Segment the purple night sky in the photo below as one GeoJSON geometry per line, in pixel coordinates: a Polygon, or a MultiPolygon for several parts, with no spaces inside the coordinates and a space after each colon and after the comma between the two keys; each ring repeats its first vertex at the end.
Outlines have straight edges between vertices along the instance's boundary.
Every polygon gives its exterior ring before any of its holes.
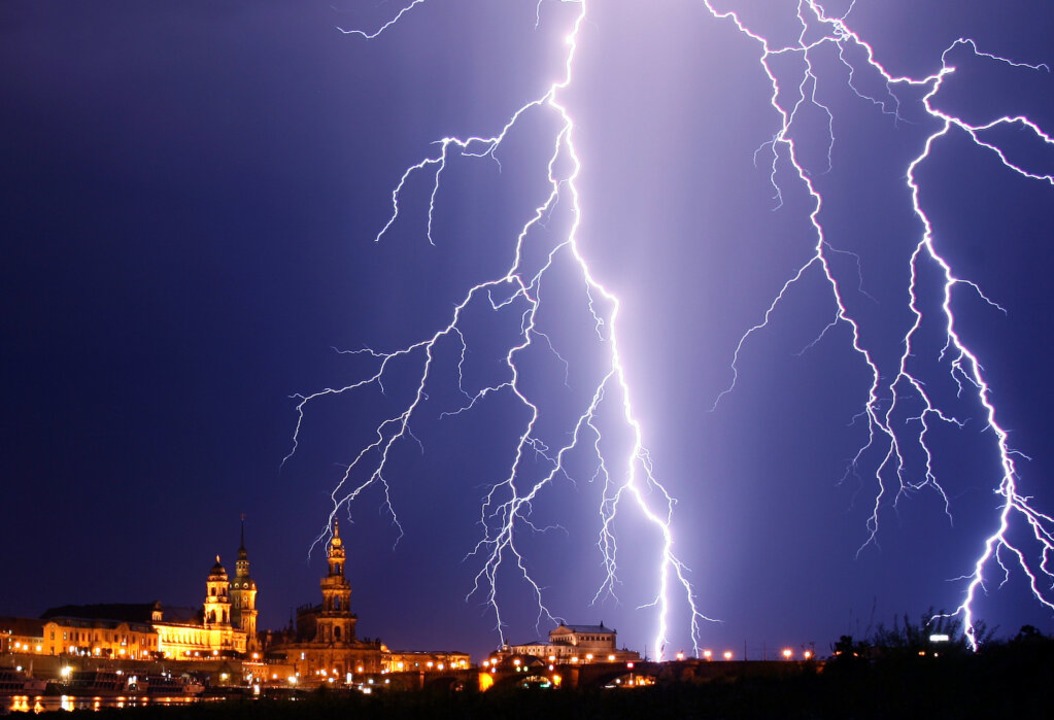
{"type": "MultiPolygon", "coordinates": [[[[263,628],[284,627],[296,605],[317,601],[324,561],[310,550],[334,506],[329,496],[356,455],[416,388],[413,363],[396,363],[383,383],[308,404],[292,458],[298,394],[346,386],[375,372],[377,360],[336,350],[396,350],[436,334],[472,285],[506,273],[518,232],[547,194],[546,167],[559,126],[554,113],[526,113],[492,158],[450,157],[426,238],[432,174],[414,174],[404,187],[398,220],[374,243],[392,213],[392,192],[406,168],[436,154],[441,137],[496,134],[515,112],[560,79],[578,2],[424,1],[373,41],[337,29],[375,30],[411,2],[267,3],[8,0],[0,10],[0,262],[2,415],[0,615],[36,616],[52,605],[109,601],[198,606],[216,553],[232,568],[242,513],[263,628]]],[[[695,1],[592,0],[580,30],[573,82],[559,97],[573,118],[581,209],[578,244],[595,277],[622,301],[617,325],[623,365],[656,477],[675,499],[673,533],[703,615],[700,646],[749,653],[812,643],[822,655],[840,634],[864,635],[877,622],[959,605],[984,541],[999,525],[999,456],[981,404],[946,371],[937,267],[922,267],[917,305],[926,313],[911,355],[931,397],[963,424],[934,422],[929,435],[936,481],[898,497],[889,472],[874,541],[867,543],[883,446],[862,453],[856,474],[846,469],[869,436],[863,413],[871,378],[845,323],[836,324],[831,287],[813,266],[739,349],[736,388],[727,394],[738,343],[815,251],[814,204],[783,153],[772,176],[772,141],[780,127],[757,43],[695,1]]],[[[360,633],[399,649],[457,649],[481,655],[501,642],[492,610],[474,589],[482,498],[508,473],[526,410],[510,393],[494,392],[465,413],[456,347],[444,345],[410,436],[395,444],[386,471],[397,527],[376,484],[339,512],[360,633]]],[[[1051,284],[1053,183],[1021,177],[957,129],[939,140],[915,173],[938,252],[992,303],[961,283],[952,298],[959,334],[979,359],[1031,508],[1054,513],[1048,398],[1054,397],[1051,284]]],[[[853,46],[841,58],[831,42],[810,54],[814,76],[789,137],[823,204],[819,217],[845,304],[884,379],[895,373],[913,317],[909,300],[910,258],[923,233],[907,183],[908,166],[939,126],[921,105],[927,88],[896,86],[894,99],[853,46]]],[[[620,568],[616,597],[602,593],[596,460],[581,452],[532,508],[536,532],[521,526],[516,543],[553,616],[618,628],[620,644],[655,655],[655,530],[628,502],[616,523],[620,568]]],[[[980,53],[1054,66],[1053,8],[1039,1],[977,3],[858,0],[846,19],[892,75],[931,76],[956,38],[973,38],[980,53]]],[[[538,320],[553,347],[523,355],[523,387],[544,409],[537,435],[550,449],[564,444],[605,363],[580,277],[568,262],[546,274],[538,320]]],[[[1054,74],[979,56],[961,45],[944,58],[956,67],[932,104],[975,125],[1022,114],[1054,134],[1054,74]]],[[[1054,611],[1035,601],[1012,553],[1003,552],[973,610],[1001,635],[1028,623],[1054,633],[1054,611]]],[[[465,319],[464,392],[508,381],[504,357],[520,331],[516,318],[474,304],[465,319]]],[[[497,586],[506,642],[529,641],[549,630],[529,587],[507,563],[497,586]]],[[[718,3],[777,46],[821,39],[815,22],[803,36],[795,3],[718,3]]],[[[1036,176],[1054,173],[1054,148],[1017,123],[983,136],[1036,176]]],[[[575,209],[566,193],[530,237],[542,248],[566,238],[575,209]]],[[[801,53],[773,58],[784,103],[793,104],[805,66],[801,53]]],[[[671,605],[668,651],[693,648],[683,593],[671,605]]],[[[631,439],[610,407],[598,421],[612,449],[631,439]]],[[[899,433],[917,426],[921,405],[908,398],[891,419],[899,433]]],[[[1037,564],[1037,544],[1019,518],[1006,535],[1037,564]]],[[[924,480],[925,453],[904,445],[908,482],[924,480]]],[[[541,452],[523,460],[524,479],[547,471],[541,452]]],[[[825,5],[831,18],[849,11],[845,1],[825,5]]]]}

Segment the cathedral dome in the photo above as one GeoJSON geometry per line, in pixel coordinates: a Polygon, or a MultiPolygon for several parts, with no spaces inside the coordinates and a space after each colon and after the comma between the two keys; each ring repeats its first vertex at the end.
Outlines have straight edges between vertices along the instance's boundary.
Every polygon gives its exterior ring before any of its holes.
{"type": "Polygon", "coordinates": [[[224,567],[221,563],[220,555],[216,555],[216,562],[213,566],[210,572],[209,577],[210,580],[219,581],[225,581],[228,577],[227,573],[224,567]]]}

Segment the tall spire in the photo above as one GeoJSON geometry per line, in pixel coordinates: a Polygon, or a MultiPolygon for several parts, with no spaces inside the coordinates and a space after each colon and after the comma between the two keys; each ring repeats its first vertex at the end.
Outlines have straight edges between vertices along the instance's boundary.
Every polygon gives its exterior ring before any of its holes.
{"type": "Polygon", "coordinates": [[[339,522],[333,518],[331,536],[327,545],[328,574],[320,580],[322,595],[322,607],[315,631],[315,640],[322,642],[336,644],[354,643],[356,618],[351,611],[351,588],[345,576],[346,549],[340,536],[339,522]]]}
{"type": "Polygon", "coordinates": [[[334,518],[333,525],[333,532],[327,548],[329,571],[329,576],[343,576],[344,571],[345,551],[342,540],[339,533],[339,521],[334,518]]]}
{"type": "Polygon", "coordinates": [[[245,544],[245,513],[241,514],[240,540],[235,575],[230,585],[231,605],[231,621],[235,628],[244,631],[246,635],[246,650],[255,651],[258,647],[256,624],[257,615],[256,602],[257,586],[250,574],[250,564],[245,544]]]}
{"type": "Polygon", "coordinates": [[[243,513],[241,516],[240,541],[240,545],[238,551],[236,565],[236,576],[244,580],[249,580],[249,563],[247,550],[245,546],[245,516],[243,513]]]}

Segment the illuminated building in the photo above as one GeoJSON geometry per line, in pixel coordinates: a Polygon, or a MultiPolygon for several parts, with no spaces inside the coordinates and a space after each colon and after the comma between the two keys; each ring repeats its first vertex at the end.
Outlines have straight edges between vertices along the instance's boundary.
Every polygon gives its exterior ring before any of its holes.
{"type": "Polygon", "coordinates": [[[6,617],[0,619],[0,653],[39,653],[44,651],[44,638],[43,621],[37,619],[6,617]]]}
{"type": "Polygon", "coordinates": [[[353,681],[356,675],[381,673],[383,648],[379,641],[358,640],[356,636],[357,617],[351,610],[351,587],[345,575],[346,552],[340,535],[338,522],[334,520],[332,536],[327,546],[327,575],[319,582],[323,601],[320,605],[304,606],[298,609],[295,628],[283,637],[276,637],[267,654],[273,659],[284,659],[303,683],[325,682],[328,678],[335,678],[342,682],[353,681]]]}
{"type": "Polygon", "coordinates": [[[231,625],[245,633],[247,645],[246,651],[257,651],[259,645],[257,638],[257,618],[258,612],[256,605],[257,585],[250,575],[250,566],[244,540],[244,518],[243,521],[234,580],[230,583],[231,615],[231,625]]]}
{"type": "MultiPolygon", "coordinates": [[[[68,605],[47,610],[40,618],[0,618],[0,652],[121,660],[199,661],[239,658],[254,664],[263,652],[257,631],[257,585],[251,576],[243,524],[234,575],[230,578],[218,555],[206,578],[204,600],[200,608],[162,607],[162,603],[68,605]]],[[[321,604],[299,607],[295,625],[284,632],[267,632],[266,655],[272,680],[293,678],[299,684],[359,682],[362,677],[391,672],[438,672],[469,667],[470,659],[466,653],[445,651],[411,651],[391,653],[380,641],[357,638],[357,616],[351,611],[351,586],[346,576],[346,549],[336,521],[327,548],[327,574],[320,580],[321,604]]]]}
{"type": "Polygon", "coordinates": [[[382,671],[394,673],[399,672],[440,672],[447,670],[467,669],[471,666],[470,656],[466,653],[454,651],[391,651],[384,654],[382,662],[382,671]]]}
{"type": "Polygon", "coordinates": [[[497,656],[528,655],[551,659],[557,663],[578,662],[623,662],[640,660],[639,652],[617,648],[617,630],[605,627],[602,623],[598,625],[570,625],[562,624],[549,632],[549,643],[537,642],[518,645],[504,646],[497,656]]]}
{"type": "Polygon", "coordinates": [[[113,619],[65,617],[54,617],[43,621],[44,654],[83,656],[97,658],[124,659],[151,659],[157,651],[159,639],[157,632],[150,623],[113,619]]]}
{"type": "Polygon", "coordinates": [[[106,604],[62,607],[49,610],[42,615],[42,620],[51,622],[42,628],[41,649],[36,651],[52,655],[66,654],[99,657],[140,659],[154,657],[172,660],[197,660],[218,657],[234,657],[256,650],[257,587],[249,572],[249,561],[245,546],[243,525],[235,575],[232,582],[218,556],[207,577],[202,611],[180,608],[162,609],[161,603],[137,604],[106,604]]]}
{"type": "MultiPolygon", "coordinates": [[[[248,639],[245,630],[232,624],[230,581],[219,555],[206,580],[206,593],[200,622],[188,618],[183,621],[155,621],[154,626],[158,634],[158,649],[162,657],[179,660],[185,660],[208,657],[240,655],[247,651],[248,639]]],[[[255,613],[255,585],[250,578],[252,611],[255,613]]],[[[245,559],[245,570],[247,575],[249,561],[245,559]]],[[[245,552],[243,543],[239,557],[245,552]]],[[[255,625],[255,614],[251,619],[255,625]]]]}

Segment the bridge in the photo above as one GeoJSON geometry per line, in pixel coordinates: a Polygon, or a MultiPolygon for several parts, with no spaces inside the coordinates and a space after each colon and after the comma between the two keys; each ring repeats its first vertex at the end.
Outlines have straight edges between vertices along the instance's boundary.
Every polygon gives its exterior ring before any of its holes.
{"type": "Polygon", "coordinates": [[[688,659],[671,661],[599,662],[552,664],[534,656],[515,656],[488,668],[449,669],[445,671],[391,673],[385,676],[385,685],[394,689],[443,690],[488,690],[492,688],[530,687],[543,688],[628,688],[679,683],[727,682],[747,678],[781,678],[800,674],[808,668],[818,669],[821,664],[815,661],[720,661],[700,659],[688,659]]]}

